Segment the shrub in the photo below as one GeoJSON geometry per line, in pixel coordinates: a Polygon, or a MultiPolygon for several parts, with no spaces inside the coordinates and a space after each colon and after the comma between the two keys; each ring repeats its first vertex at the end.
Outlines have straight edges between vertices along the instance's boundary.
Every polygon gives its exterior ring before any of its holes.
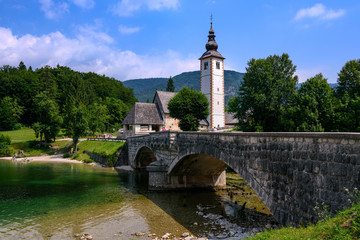
{"type": "Polygon", "coordinates": [[[0,156],[5,156],[10,154],[9,146],[11,142],[10,137],[5,135],[0,134],[0,156]]]}

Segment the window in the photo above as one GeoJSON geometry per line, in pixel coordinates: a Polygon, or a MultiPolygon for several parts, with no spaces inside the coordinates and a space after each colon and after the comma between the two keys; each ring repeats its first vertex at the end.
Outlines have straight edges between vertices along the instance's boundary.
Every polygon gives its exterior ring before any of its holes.
{"type": "Polygon", "coordinates": [[[220,62],[216,62],[216,69],[220,69],[220,62]]]}
{"type": "Polygon", "coordinates": [[[219,101],[217,103],[219,106],[219,101]]]}
{"type": "Polygon", "coordinates": [[[208,69],[208,62],[204,62],[204,70],[208,69]]]}
{"type": "Polygon", "coordinates": [[[219,88],[217,88],[218,93],[219,92],[219,88]]]}

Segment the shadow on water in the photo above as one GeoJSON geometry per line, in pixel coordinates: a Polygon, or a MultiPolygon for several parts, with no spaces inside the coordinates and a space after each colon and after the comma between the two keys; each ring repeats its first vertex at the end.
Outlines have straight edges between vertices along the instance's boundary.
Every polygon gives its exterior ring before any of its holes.
{"type": "Polygon", "coordinates": [[[146,170],[136,170],[132,172],[128,172],[123,170],[117,170],[119,176],[121,180],[129,190],[135,194],[140,194],[145,196],[154,203],[175,220],[191,232],[199,237],[207,237],[211,239],[221,239],[233,237],[240,239],[270,227],[277,227],[276,222],[272,216],[247,208],[229,200],[228,190],[200,189],[175,190],[169,191],[148,191],[148,174],[146,170]]]}

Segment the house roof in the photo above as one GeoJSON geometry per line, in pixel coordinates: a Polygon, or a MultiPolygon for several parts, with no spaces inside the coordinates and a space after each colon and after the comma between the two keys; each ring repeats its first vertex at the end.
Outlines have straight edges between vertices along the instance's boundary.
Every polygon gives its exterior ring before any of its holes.
{"type": "Polygon", "coordinates": [[[209,126],[210,125],[208,121],[205,119],[203,121],[202,119],[199,123],[200,125],[205,126],[209,126]]]}
{"type": "Polygon", "coordinates": [[[157,94],[160,100],[161,106],[165,114],[166,113],[170,113],[168,107],[168,103],[172,97],[174,97],[176,94],[176,92],[160,91],[156,91],[156,93],[154,97],[154,101],[157,94]]]}
{"type": "Polygon", "coordinates": [[[158,111],[155,104],[153,103],[144,103],[136,102],[125,118],[122,124],[132,125],[136,124],[157,125],[161,125],[164,123],[161,119],[158,111]]]}
{"type": "Polygon", "coordinates": [[[234,115],[236,114],[233,113],[225,112],[225,124],[228,125],[232,124],[236,124],[238,123],[238,119],[236,119],[234,115]]]}

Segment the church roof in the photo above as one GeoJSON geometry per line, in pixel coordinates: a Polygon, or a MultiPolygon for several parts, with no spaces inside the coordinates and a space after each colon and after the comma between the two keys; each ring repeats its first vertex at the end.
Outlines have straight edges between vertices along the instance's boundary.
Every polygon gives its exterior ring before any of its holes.
{"type": "Polygon", "coordinates": [[[141,124],[152,125],[162,125],[163,121],[161,119],[158,111],[155,104],[153,103],[144,103],[136,102],[125,118],[122,124],[133,125],[137,124],[137,125],[141,124]]]}
{"type": "Polygon", "coordinates": [[[215,36],[214,31],[212,27],[212,21],[211,23],[211,27],[209,31],[208,40],[208,41],[206,44],[206,50],[207,50],[200,58],[200,60],[209,57],[215,57],[223,59],[226,59],[216,50],[218,49],[218,45],[215,40],[215,36]]]}
{"type": "Polygon", "coordinates": [[[170,113],[168,107],[168,103],[172,97],[173,97],[177,94],[175,92],[161,91],[156,91],[156,93],[154,97],[154,101],[157,94],[160,100],[161,106],[165,114],[166,112],[166,114],[170,113]]]}
{"type": "Polygon", "coordinates": [[[238,119],[235,118],[235,114],[233,113],[225,112],[225,124],[227,125],[231,125],[235,124],[234,125],[238,123],[238,119]]]}

